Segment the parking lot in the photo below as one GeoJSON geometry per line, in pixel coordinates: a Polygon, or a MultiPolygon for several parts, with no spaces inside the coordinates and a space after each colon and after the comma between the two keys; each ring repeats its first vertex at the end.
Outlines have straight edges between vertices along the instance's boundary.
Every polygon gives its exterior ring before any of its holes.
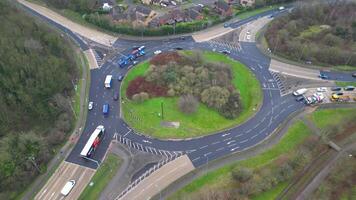
{"type": "MultiPolygon", "coordinates": [[[[299,101],[303,102],[309,105],[317,105],[323,103],[347,102],[356,102],[356,89],[352,90],[345,90],[345,88],[341,87],[321,87],[317,88],[307,88],[307,91],[302,95],[303,99],[300,97],[299,101]]],[[[297,96],[296,99],[298,99],[297,96]]]]}

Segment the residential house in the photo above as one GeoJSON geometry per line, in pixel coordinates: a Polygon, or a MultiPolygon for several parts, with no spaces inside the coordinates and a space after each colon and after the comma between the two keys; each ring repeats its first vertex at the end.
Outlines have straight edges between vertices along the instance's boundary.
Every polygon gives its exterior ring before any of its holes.
{"type": "Polygon", "coordinates": [[[134,23],[134,25],[142,25],[147,26],[150,21],[156,16],[156,12],[155,12],[151,9],[148,7],[140,5],[139,5],[132,9],[130,14],[132,19],[135,19],[131,21],[135,22],[134,23]]]}
{"type": "Polygon", "coordinates": [[[255,4],[255,0],[240,0],[240,4],[243,6],[251,7],[252,6],[255,4]]]}
{"type": "Polygon", "coordinates": [[[202,13],[202,7],[200,6],[193,6],[195,7],[191,7],[186,10],[186,17],[190,20],[188,21],[198,20],[202,20],[204,17],[202,13]]]}
{"type": "Polygon", "coordinates": [[[217,0],[219,1],[215,2],[215,10],[221,15],[225,17],[233,15],[232,14],[232,9],[231,7],[226,1],[222,0],[217,0]]]}

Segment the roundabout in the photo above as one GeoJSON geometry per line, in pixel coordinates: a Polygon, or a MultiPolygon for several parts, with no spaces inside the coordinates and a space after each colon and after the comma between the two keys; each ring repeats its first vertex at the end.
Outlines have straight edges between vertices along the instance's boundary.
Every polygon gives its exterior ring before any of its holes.
{"type": "MultiPolygon", "coordinates": [[[[223,63],[231,67],[232,77],[231,84],[239,92],[241,101],[241,109],[236,117],[229,119],[223,116],[213,109],[200,102],[197,106],[197,110],[191,114],[186,114],[179,110],[178,104],[179,100],[179,96],[169,97],[170,96],[150,98],[141,103],[134,102],[132,99],[127,98],[126,94],[129,83],[138,77],[144,76],[147,72],[150,64],[145,62],[134,67],[128,72],[121,86],[121,95],[122,99],[121,104],[122,114],[123,118],[134,130],[153,137],[163,139],[180,139],[198,137],[214,133],[217,131],[230,128],[242,123],[255,114],[261,105],[262,97],[262,92],[260,88],[260,84],[251,71],[242,64],[236,61],[229,59],[227,56],[217,53],[205,51],[202,56],[205,62],[216,62],[223,63]],[[178,127],[171,127],[163,126],[161,122],[166,122],[179,123],[178,127]],[[160,116],[163,110],[164,116],[160,116]]],[[[191,51],[184,51],[185,54],[191,51]]]]}
{"type": "MultiPolygon", "coordinates": [[[[66,159],[66,162],[73,163],[88,168],[97,169],[104,158],[109,146],[113,140],[119,142],[132,149],[162,156],[165,160],[144,173],[149,174],[168,163],[184,155],[195,168],[199,168],[212,161],[223,158],[234,153],[240,153],[259,144],[270,137],[279,126],[294,113],[303,109],[305,105],[296,101],[292,94],[281,95],[282,85],[278,77],[270,71],[271,59],[259,51],[254,41],[241,41],[235,45],[226,44],[217,42],[211,38],[207,41],[196,42],[191,36],[187,36],[183,39],[179,38],[148,40],[137,40],[117,39],[110,48],[113,52],[113,56],[108,59],[98,68],[92,69],[90,73],[91,79],[89,101],[94,102],[94,108],[88,114],[85,126],[75,146],[66,159]],[[233,65],[240,66],[245,65],[248,69],[244,68],[248,73],[253,72],[252,81],[241,85],[237,82],[236,86],[242,96],[249,96],[244,86],[255,87],[256,93],[252,94],[253,100],[242,102],[246,108],[234,122],[223,123],[214,118],[221,126],[217,127],[201,128],[192,131],[191,136],[186,133],[193,129],[189,129],[184,133],[178,131],[171,135],[165,133],[167,128],[157,131],[152,125],[157,127],[160,120],[158,115],[160,104],[163,100],[159,98],[146,101],[158,105],[158,111],[149,111],[154,113],[151,117],[156,119],[152,124],[142,125],[133,124],[133,120],[126,118],[130,109],[134,109],[138,115],[145,115],[142,110],[135,106],[124,96],[128,81],[133,80],[136,75],[143,75],[148,67],[147,60],[154,56],[154,52],[163,52],[174,51],[175,48],[184,48],[184,50],[194,50],[209,51],[212,57],[218,57],[233,65]],[[93,156],[89,159],[84,159],[78,156],[92,133],[98,125],[104,125],[105,133],[100,145],[96,148],[93,156]],[[137,59],[140,64],[129,71],[128,67],[121,68],[118,63],[122,57],[130,54],[134,46],[145,46],[146,55],[137,59]],[[114,77],[110,90],[103,87],[105,77],[110,74],[114,77]],[[101,107],[105,104],[110,104],[110,113],[106,118],[101,112],[101,107]],[[223,51],[227,49],[231,52],[227,58],[221,54],[211,53],[211,51],[223,51]],[[114,92],[119,92],[121,96],[121,105],[112,98],[114,92]],[[124,75],[127,77],[121,82],[114,78],[124,75]],[[170,140],[166,138],[186,138],[182,140],[170,140]]],[[[49,22],[67,34],[78,43],[83,51],[90,49],[95,42],[84,40],[71,30],[29,8],[29,12],[49,22]]],[[[274,10],[230,24],[232,28],[237,29],[244,25],[258,19],[268,20],[271,14],[277,16],[285,11],[274,10]]],[[[116,198],[122,198],[143,179],[146,175],[136,180],[116,198]]],[[[335,78],[340,81],[351,80],[346,74],[329,72],[331,79],[335,78]]],[[[185,125],[182,119],[169,118],[169,122],[182,120],[182,126],[191,127],[195,125],[185,125]]],[[[202,117],[201,124],[212,122],[202,117]]],[[[173,110],[177,108],[168,108],[168,102],[162,108],[173,110]]],[[[172,98],[171,106],[176,104],[176,99],[172,98]]],[[[211,111],[202,114],[212,116],[211,111]]]]}

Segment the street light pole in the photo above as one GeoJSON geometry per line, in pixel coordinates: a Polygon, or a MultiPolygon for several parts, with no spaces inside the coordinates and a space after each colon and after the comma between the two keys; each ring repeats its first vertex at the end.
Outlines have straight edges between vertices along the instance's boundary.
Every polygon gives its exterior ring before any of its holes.
{"type": "Polygon", "coordinates": [[[163,100],[161,103],[161,115],[163,121],[164,119],[164,115],[163,104],[163,100]]]}

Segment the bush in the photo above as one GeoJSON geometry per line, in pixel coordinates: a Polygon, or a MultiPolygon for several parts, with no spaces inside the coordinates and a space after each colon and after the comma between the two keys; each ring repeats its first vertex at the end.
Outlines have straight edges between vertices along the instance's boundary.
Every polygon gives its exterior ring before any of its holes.
{"type": "Polygon", "coordinates": [[[239,182],[245,182],[251,179],[253,175],[253,171],[249,170],[251,169],[246,168],[242,168],[238,167],[239,168],[234,168],[231,173],[232,173],[232,175],[233,179],[239,182]]]}
{"type": "Polygon", "coordinates": [[[219,109],[220,108],[227,103],[229,96],[230,95],[228,90],[225,88],[223,88],[218,86],[214,86],[204,90],[201,95],[201,100],[202,102],[207,104],[210,107],[219,109]]]}
{"type": "Polygon", "coordinates": [[[149,95],[145,92],[141,92],[141,93],[133,95],[132,98],[132,100],[138,103],[142,103],[143,102],[149,98],[149,95]]]}
{"type": "Polygon", "coordinates": [[[166,96],[167,94],[167,88],[162,86],[157,85],[149,81],[146,81],[144,77],[138,76],[140,77],[135,78],[134,80],[130,81],[128,87],[126,91],[126,96],[131,99],[135,94],[146,93],[150,96],[153,97],[166,96]]]}
{"type": "Polygon", "coordinates": [[[178,102],[178,106],[181,112],[185,113],[186,114],[191,114],[195,112],[196,112],[198,106],[198,102],[194,96],[192,95],[184,95],[180,97],[178,102]]]}

